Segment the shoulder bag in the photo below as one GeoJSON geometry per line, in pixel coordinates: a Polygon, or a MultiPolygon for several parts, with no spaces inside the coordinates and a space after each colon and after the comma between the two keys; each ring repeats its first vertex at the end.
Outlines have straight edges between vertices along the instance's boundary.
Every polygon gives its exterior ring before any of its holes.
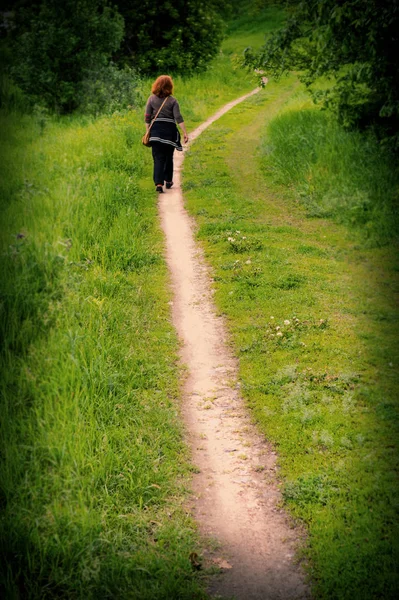
{"type": "Polygon", "coordinates": [[[168,95],[157,112],[148,129],[142,138],[142,143],[144,146],[151,147],[150,136],[151,127],[157,118],[159,114],[166,102],[168,98],[168,95]]]}

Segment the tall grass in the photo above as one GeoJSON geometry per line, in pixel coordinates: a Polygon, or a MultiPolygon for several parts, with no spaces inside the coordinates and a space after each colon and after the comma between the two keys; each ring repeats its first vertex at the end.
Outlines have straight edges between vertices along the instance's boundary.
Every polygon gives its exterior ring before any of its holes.
{"type": "Polygon", "coordinates": [[[263,143],[264,167],[279,182],[292,187],[300,202],[305,206],[310,217],[331,217],[337,221],[361,230],[364,237],[372,243],[385,244],[399,235],[399,171],[396,158],[383,148],[371,134],[344,131],[328,113],[309,107],[303,108],[296,98],[289,110],[284,112],[270,123],[263,143]]]}
{"type": "Polygon", "coordinates": [[[0,522],[2,591],[6,598],[80,598],[84,597],[201,598],[188,558],[195,544],[194,531],[182,505],[189,468],[178,415],[178,370],[176,366],[177,339],[170,323],[166,271],[162,255],[163,243],[157,223],[155,202],[150,185],[140,185],[140,177],[149,176],[145,153],[139,142],[142,128],[133,115],[117,116],[87,125],[47,122],[44,134],[36,120],[2,116],[1,171],[1,207],[3,218],[1,237],[1,422],[0,435],[2,452],[1,481],[2,518],[0,522]]]}

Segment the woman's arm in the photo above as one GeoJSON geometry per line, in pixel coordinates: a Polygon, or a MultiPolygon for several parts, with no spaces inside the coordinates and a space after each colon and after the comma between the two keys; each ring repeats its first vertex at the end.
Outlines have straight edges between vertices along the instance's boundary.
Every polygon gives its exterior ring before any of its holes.
{"type": "Polygon", "coordinates": [[[173,114],[175,121],[180,128],[182,129],[184,136],[184,142],[187,143],[189,138],[188,137],[187,131],[184,123],[183,118],[180,112],[180,109],[178,101],[174,98],[173,109],[173,114]]]}
{"type": "Polygon", "coordinates": [[[182,122],[177,125],[182,129],[184,136],[184,143],[186,143],[190,140],[189,139],[186,129],[185,124],[186,123],[182,122]]]}
{"type": "Polygon", "coordinates": [[[146,130],[148,130],[149,126],[150,125],[153,111],[153,109],[151,101],[151,96],[150,96],[147,101],[144,118],[146,126],[146,130]]]}

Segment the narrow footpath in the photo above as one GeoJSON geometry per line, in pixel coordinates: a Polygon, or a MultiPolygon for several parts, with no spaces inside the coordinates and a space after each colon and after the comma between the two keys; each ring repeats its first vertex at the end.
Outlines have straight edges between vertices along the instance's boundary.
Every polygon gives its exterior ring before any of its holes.
{"type": "MultiPolygon", "coordinates": [[[[276,457],[263,438],[258,434],[241,397],[237,380],[237,365],[229,347],[223,319],[217,315],[213,302],[210,276],[201,251],[195,242],[193,224],[185,209],[180,183],[184,153],[175,153],[174,187],[158,197],[161,222],[166,238],[167,258],[174,292],[173,309],[174,324],[182,341],[181,357],[189,372],[185,382],[183,409],[194,463],[200,471],[194,476],[193,487],[194,491],[193,512],[203,537],[215,541],[215,551],[209,553],[207,562],[220,568],[220,574],[211,577],[209,588],[211,596],[240,600],[284,600],[308,598],[309,594],[301,567],[295,562],[295,552],[301,534],[291,527],[287,516],[279,506],[281,499],[275,478],[276,457]]],[[[260,91],[256,90],[228,104],[190,134],[191,143],[205,129],[234,106],[260,91]]]]}

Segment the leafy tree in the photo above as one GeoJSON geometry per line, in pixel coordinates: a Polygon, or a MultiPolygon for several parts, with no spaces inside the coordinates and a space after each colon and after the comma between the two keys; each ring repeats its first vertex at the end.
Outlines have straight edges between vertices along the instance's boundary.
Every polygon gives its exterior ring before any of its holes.
{"type": "Polygon", "coordinates": [[[289,70],[299,70],[301,79],[310,87],[322,76],[329,82],[326,89],[313,91],[315,99],[323,101],[326,105],[336,111],[342,123],[347,126],[377,124],[385,135],[393,135],[398,141],[399,121],[399,71],[398,66],[399,16],[399,0],[305,0],[289,3],[289,17],[285,26],[270,38],[257,54],[250,49],[246,51],[246,63],[278,76],[289,70]]]}
{"type": "Polygon", "coordinates": [[[118,8],[125,21],[125,34],[120,59],[144,72],[158,74],[162,72],[187,73],[205,69],[207,64],[218,52],[223,34],[223,22],[221,15],[225,7],[220,8],[217,0],[138,0],[115,0],[118,8]]]}
{"type": "Polygon", "coordinates": [[[109,6],[106,0],[42,0],[35,3],[21,2],[15,8],[13,26],[10,32],[13,55],[11,74],[16,83],[31,96],[52,107],[64,112],[73,110],[77,105],[81,83],[91,71],[107,64],[111,56],[120,46],[124,30],[123,19],[113,7],[109,6]]]}

